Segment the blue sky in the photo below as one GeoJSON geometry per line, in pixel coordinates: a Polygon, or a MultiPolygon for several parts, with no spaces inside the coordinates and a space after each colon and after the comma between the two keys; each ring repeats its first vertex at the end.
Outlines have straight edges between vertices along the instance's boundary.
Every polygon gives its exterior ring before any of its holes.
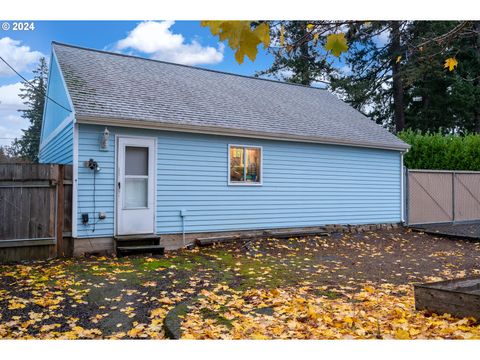
{"type": "MultiPolygon", "coordinates": [[[[267,69],[274,58],[259,48],[259,55],[254,63],[247,59],[242,65],[237,64],[229,47],[219,43],[218,39],[210,34],[209,29],[201,27],[199,21],[157,21],[153,22],[131,21],[34,21],[34,30],[23,31],[13,30],[13,21],[8,21],[9,30],[0,29],[0,55],[4,58],[27,79],[32,79],[32,71],[41,56],[50,57],[51,40],[81,46],[136,55],[246,75],[252,75],[258,70],[267,69]]],[[[9,144],[13,138],[21,136],[21,129],[28,128],[28,121],[21,118],[17,110],[23,107],[22,102],[18,95],[21,79],[9,70],[4,63],[0,63],[0,145],[9,144]]]]}

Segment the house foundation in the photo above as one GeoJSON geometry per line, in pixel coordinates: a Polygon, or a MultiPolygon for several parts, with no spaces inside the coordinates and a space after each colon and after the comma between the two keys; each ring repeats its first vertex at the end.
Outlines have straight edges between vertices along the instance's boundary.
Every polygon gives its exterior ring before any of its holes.
{"type": "MultiPolygon", "coordinates": [[[[313,233],[323,231],[327,233],[359,233],[378,230],[386,230],[398,228],[402,224],[396,223],[387,223],[385,224],[371,224],[353,225],[331,224],[318,227],[292,228],[286,228],[266,229],[237,231],[215,232],[189,233],[184,236],[180,233],[170,234],[160,234],[161,239],[160,244],[168,251],[180,249],[186,246],[193,246],[198,238],[221,237],[226,238],[231,237],[235,241],[239,241],[247,239],[264,238],[275,237],[275,233],[284,234],[289,233],[291,237],[295,237],[310,236],[305,234],[310,232],[313,233]]],[[[101,238],[78,238],[74,239],[74,256],[114,254],[114,246],[114,237],[103,237],[101,238]]]]}

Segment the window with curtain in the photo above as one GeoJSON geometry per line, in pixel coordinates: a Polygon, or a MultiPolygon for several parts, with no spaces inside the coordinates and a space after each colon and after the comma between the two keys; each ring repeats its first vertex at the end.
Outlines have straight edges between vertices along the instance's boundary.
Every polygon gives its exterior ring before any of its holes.
{"type": "Polygon", "coordinates": [[[230,145],[229,154],[230,158],[229,179],[229,184],[248,184],[257,185],[261,184],[261,163],[262,151],[261,147],[233,145],[230,145]]]}

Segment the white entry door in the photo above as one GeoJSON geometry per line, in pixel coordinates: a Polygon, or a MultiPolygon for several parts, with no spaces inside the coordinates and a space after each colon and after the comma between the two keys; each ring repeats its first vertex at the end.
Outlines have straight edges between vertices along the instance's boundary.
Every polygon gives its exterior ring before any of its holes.
{"type": "Polygon", "coordinates": [[[118,137],[117,176],[117,184],[116,188],[117,202],[117,235],[154,234],[155,198],[155,139],[151,138],[118,137]]]}

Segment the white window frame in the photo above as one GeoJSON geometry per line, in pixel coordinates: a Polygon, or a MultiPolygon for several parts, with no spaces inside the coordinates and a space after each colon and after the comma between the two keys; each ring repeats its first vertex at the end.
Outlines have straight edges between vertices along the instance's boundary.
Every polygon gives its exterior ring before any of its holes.
{"type": "Polygon", "coordinates": [[[134,210],[149,209],[150,207],[148,203],[149,190],[149,179],[151,176],[151,171],[150,167],[152,166],[152,162],[150,158],[150,147],[142,144],[138,145],[134,145],[126,144],[124,147],[124,152],[122,161],[124,161],[123,165],[124,169],[124,173],[122,182],[124,188],[122,200],[122,210],[134,210]],[[126,175],[126,153],[128,147],[138,147],[147,149],[147,175],[126,175]],[[147,180],[147,202],[146,206],[126,207],[126,197],[127,193],[126,188],[127,179],[142,179],[147,180]]]}
{"type": "Polygon", "coordinates": [[[228,164],[227,175],[228,186],[263,186],[263,147],[254,145],[236,144],[228,144],[227,151],[228,164]],[[235,181],[231,181],[230,173],[231,169],[230,151],[232,147],[239,147],[244,148],[244,164],[246,170],[246,149],[249,148],[260,149],[260,182],[235,181]]]}

